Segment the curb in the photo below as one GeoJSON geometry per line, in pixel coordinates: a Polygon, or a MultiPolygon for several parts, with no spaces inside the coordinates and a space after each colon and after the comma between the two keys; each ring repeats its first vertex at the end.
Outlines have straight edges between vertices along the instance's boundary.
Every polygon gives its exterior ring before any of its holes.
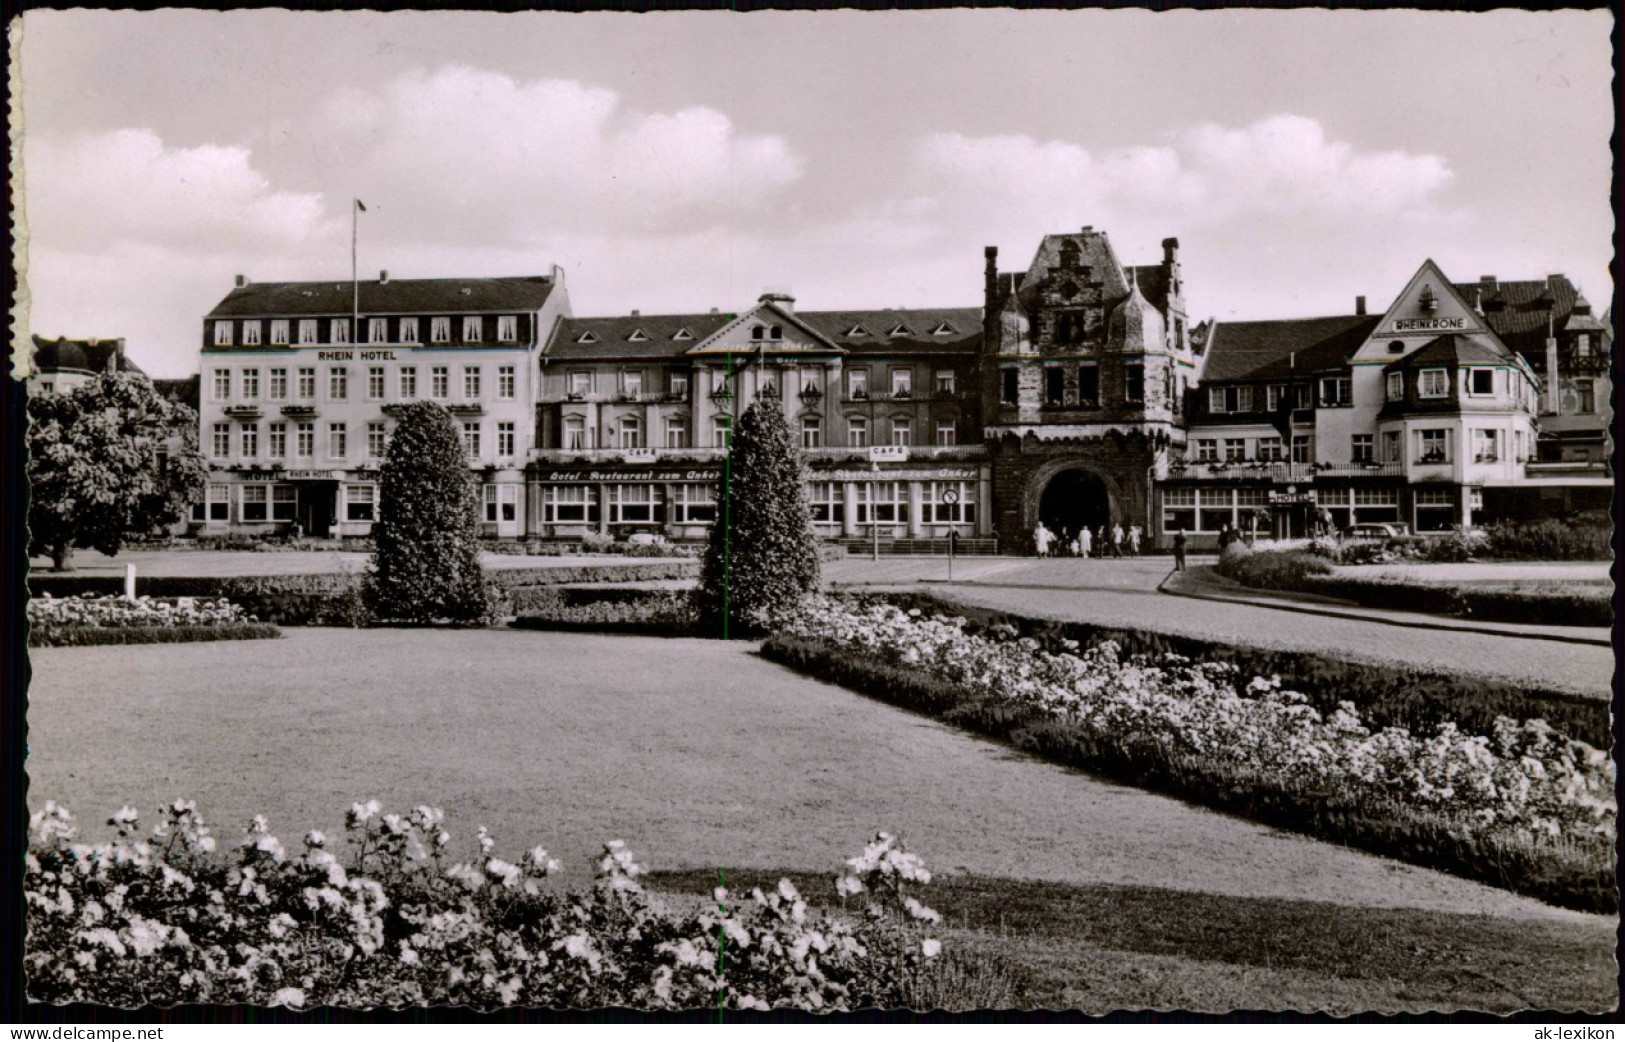
{"type": "Polygon", "coordinates": [[[1171,570],[1157,586],[1157,592],[1166,595],[1220,603],[1236,603],[1326,617],[1368,622],[1408,629],[1423,629],[1454,633],[1466,633],[1522,639],[1533,639],[1590,646],[1611,647],[1611,640],[1538,632],[1520,632],[1469,625],[1447,625],[1421,620],[1402,620],[1357,611],[1339,610],[1328,607],[1313,607],[1294,602],[1263,597],[1227,596],[1168,588],[1168,584],[1177,572],[1171,570]]]}

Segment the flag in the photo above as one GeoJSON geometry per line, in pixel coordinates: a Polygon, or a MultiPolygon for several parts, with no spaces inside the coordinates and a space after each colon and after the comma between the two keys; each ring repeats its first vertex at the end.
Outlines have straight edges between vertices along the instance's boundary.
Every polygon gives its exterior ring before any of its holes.
{"type": "Polygon", "coordinates": [[[367,209],[363,202],[357,198],[354,200],[355,206],[360,212],[367,212],[367,209]]]}

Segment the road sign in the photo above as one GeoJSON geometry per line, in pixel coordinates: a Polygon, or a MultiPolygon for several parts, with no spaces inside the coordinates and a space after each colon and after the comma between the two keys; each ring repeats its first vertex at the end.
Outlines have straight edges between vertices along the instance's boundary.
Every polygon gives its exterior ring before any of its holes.
{"type": "Polygon", "coordinates": [[[941,500],[944,504],[951,505],[957,504],[960,498],[959,491],[952,489],[948,489],[943,492],[941,496],[941,500]]]}

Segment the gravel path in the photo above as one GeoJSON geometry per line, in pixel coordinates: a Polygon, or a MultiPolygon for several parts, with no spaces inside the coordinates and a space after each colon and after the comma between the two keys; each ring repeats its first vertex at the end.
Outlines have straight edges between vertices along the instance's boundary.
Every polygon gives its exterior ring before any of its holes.
{"type": "Polygon", "coordinates": [[[1051,765],[915,715],[794,674],[755,656],[751,644],[494,630],[466,631],[293,629],[280,641],[34,650],[29,715],[31,805],[54,797],[92,824],[128,801],[147,813],[175,797],[194,797],[226,843],[252,813],[263,812],[286,843],[315,826],[335,832],[350,802],[375,797],[397,810],[425,801],[444,808],[463,852],[476,825],[487,824],[509,855],[541,842],[580,880],[600,842],[622,837],[651,868],[744,867],[833,870],[879,828],[902,833],[933,869],[1063,882],[1132,884],[1185,891],[1598,923],[1602,921],[1452,877],[1300,837],[1051,765]]]}

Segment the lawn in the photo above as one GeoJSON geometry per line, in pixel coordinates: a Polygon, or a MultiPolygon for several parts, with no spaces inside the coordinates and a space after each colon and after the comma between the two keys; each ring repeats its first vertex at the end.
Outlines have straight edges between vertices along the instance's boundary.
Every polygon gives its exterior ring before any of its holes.
{"type": "Polygon", "coordinates": [[[34,650],[29,719],[31,805],[55,798],[92,823],[128,802],[147,812],[179,796],[195,798],[224,840],[256,812],[288,843],[313,826],[336,834],[349,803],[375,797],[394,810],[425,802],[444,807],[461,853],[483,823],[512,856],[539,842],[567,864],[566,882],[582,883],[600,842],[623,838],[650,868],[711,880],[723,869],[735,885],[751,868],[828,875],[878,828],[902,833],[940,877],[925,896],[944,910],[966,948],[1007,959],[1034,982],[1035,1005],[1336,1008],[1604,1008],[1614,1003],[1613,919],[1565,912],[1465,881],[1305,839],[1055,767],[829,685],[795,676],[755,656],[749,644],[529,632],[301,629],[276,642],[34,650]]]}

